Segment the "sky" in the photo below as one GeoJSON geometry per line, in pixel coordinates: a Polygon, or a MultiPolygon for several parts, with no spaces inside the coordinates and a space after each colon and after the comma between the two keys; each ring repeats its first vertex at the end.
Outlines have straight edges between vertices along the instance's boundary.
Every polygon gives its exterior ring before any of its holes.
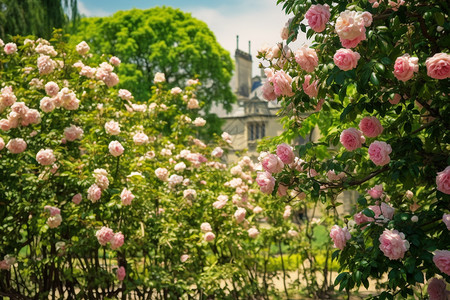
{"type": "MultiPolygon", "coordinates": [[[[119,10],[128,10],[133,8],[146,9],[157,6],[169,6],[182,9],[182,11],[191,13],[193,17],[205,22],[214,33],[219,43],[227,50],[228,50],[233,58],[236,47],[236,35],[239,35],[239,49],[248,52],[248,41],[251,41],[251,52],[253,59],[253,76],[260,74],[258,67],[258,62],[256,58],[257,50],[266,45],[272,46],[281,40],[280,35],[281,29],[289,18],[284,13],[281,6],[276,5],[277,0],[168,0],[164,1],[152,0],[78,0],[79,11],[82,15],[89,16],[108,16],[119,10]]],[[[303,43],[302,39],[298,39],[290,48],[294,50],[300,47],[303,43]]]]}

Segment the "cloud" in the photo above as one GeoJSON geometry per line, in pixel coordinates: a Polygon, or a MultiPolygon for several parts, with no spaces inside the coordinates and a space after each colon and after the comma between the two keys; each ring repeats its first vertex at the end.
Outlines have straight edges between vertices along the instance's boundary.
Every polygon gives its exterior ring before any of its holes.
{"type": "MultiPolygon", "coordinates": [[[[225,7],[209,8],[201,7],[189,9],[193,16],[205,22],[214,33],[219,43],[234,56],[234,52],[236,48],[236,35],[239,35],[239,49],[248,52],[248,41],[251,41],[251,52],[253,59],[253,75],[259,74],[258,63],[256,58],[257,50],[265,45],[272,46],[281,41],[280,34],[282,28],[290,16],[286,16],[282,10],[282,6],[277,6],[275,1],[271,0],[249,0],[242,1],[230,8],[230,6],[225,7]]],[[[304,43],[305,39],[300,38],[295,43],[289,44],[293,50],[298,48],[304,43]]]]}
{"type": "Polygon", "coordinates": [[[107,16],[112,14],[111,12],[107,12],[102,9],[97,8],[93,9],[88,9],[85,4],[82,1],[78,1],[78,10],[80,14],[89,17],[102,17],[107,16]]]}

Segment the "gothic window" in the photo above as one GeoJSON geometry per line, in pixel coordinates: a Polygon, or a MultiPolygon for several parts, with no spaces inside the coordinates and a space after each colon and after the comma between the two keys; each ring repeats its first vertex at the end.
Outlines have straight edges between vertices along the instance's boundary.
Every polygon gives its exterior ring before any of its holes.
{"type": "Polygon", "coordinates": [[[260,139],[264,137],[265,135],[265,123],[263,122],[254,122],[248,124],[248,140],[251,141],[260,139]]]}

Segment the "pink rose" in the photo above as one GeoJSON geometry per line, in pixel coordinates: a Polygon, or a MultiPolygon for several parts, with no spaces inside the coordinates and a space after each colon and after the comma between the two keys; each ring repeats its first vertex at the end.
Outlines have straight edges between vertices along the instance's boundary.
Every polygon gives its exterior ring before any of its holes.
{"type": "Polygon", "coordinates": [[[391,230],[385,229],[383,233],[380,235],[379,239],[380,243],[379,247],[386,257],[387,257],[391,260],[395,260],[403,258],[405,253],[409,248],[409,242],[405,238],[404,234],[396,230],[391,230]]]}
{"type": "Polygon", "coordinates": [[[16,139],[11,139],[6,146],[6,147],[11,153],[16,154],[23,152],[27,148],[27,144],[23,139],[19,138],[14,138],[16,139]]]}
{"type": "Polygon", "coordinates": [[[245,218],[246,214],[246,210],[244,208],[240,207],[241,208],[238,208],[234,214],[235,220],[236,218],[237,223],[241,223],[245,218]]]}
{"type": "Polygon", "coordinates": [[[223,153],[223,149],[219,147],[217,147],[212,151],[211,155],[215,157],[220,157],[218,158],[222,157],[223,153]]]}
{"type": "Polygon", "coordinates": [[[51,81],[45,85],[45,90],[48,96],[53,97],[57,95],[59,91],[59,87],[55,82],[51,81]]]}
{"type": "Polygon", "coordinates": [[[392,149],[390,145],[384,142],[376,141],[374,141],[369,147],[368,151],[370,158],[375,165],[382,166],[387,164],[391,161],[389,155],[392,151],[392,149]]]}
{"type": "Polygon", "coordinates": [[[116,157],[121,155],[122,153],[123,155],[124,150],[123,146],[117,141],[111,141],[108,147],[111,154],[112,155],[116,157]]]}
{"type": "Polygon", "coordinates": [[[316,32],[321,32],[325,30],[326,24],[329,20],[331,15],[329,6],[327,4],[323,5],[318,4],[316,5],[311,5],[311,6],[308,10],[305,15],[305,17],[308,21],[308,25],[316,32]]]}
{"type": "Polygon", "coordinates": [[[44,205],[44,210],[48,212],[51,215],[49,216],[54,216],[61,213],[60,209],[59,208],[47,205],[45,207],[44,205]]]}
{"type": "Polygon", "coordinates": [[[262,212],[264,210],[259,206],[255,206],[257,207],[253,208],[253,212],[254,214],[258,214],[262,212]]]}
{"type": "Polygon", "coordinates": [[[432,278],[428,285],[427,291],[429,295],[429,300],[448,300],[448,296],[450,295],[450,292],[446,290],[446,285],[445,281],[436,278],[432,278]]]}
{"type": "Polygon", "coordinates": [[[370,222],[374,221],[374,219],[369,217],[368,217],[361,212],[360,212],[354,215],[354,221],[359,225],[370,222]]]}
{"type": "Polygon", "coordinates": [[[356,68],[358,61],[360,58],[360,54],[357,52],[353,52],[352,50],[346,49],[338,49],[333,58],[334,62],[338,68],[344,71],[347,71],[356,68]]]}
{"type": "Polygon", "coordinates": [[[418,57],[410,57],[409,54],[404,54],[404,55],[397,58],[394,65],[394,70],[393,72],[395,77],[399,80],[405,82],[412,78],[414,75],[414,73],[417,73],[419,69],[418,61],[418,57]]]}
{"type": "Polygon", "coordinates": [[[167,181],[168,179],[168,170],[165,168],[158,168],[155,170],[155,174],[158,178],[159,179],[163,181],[167,181]]]}
{"type": "Polygon", "coordinates": [[[48,74],[52,73],[55,67],[56,63],[50,57],[50,56],[45,55],[41,55],[37,60],[37,65],[39,70],[39,74],[42,75],[48,74]]]}
{"type": "Polygon", "coordinates": [[[336,32],[341,39],[352,40],[359,37],[363,35],[365,36],[365,23],[363,15],[359,12],[346,10],[346,11],[341,12],[339,16],[336,21],[335,28],[336,32]]]}
{"type": "Polygon", "coordinates": [[[108,73],[103,77],[103,81],[108,87],[112,87],[118,84],[119,82],[119,77],[113,72],[109,73],[108,73]]]}
{"type": "Polygon", "coordinates": [[[47,220],[47,222],[46,222],[50,229],[51,228],[55,228],[59,226],[62,222],[62,218],[60,214],[55,214],[57,215],[50,216],[47,220]]]}
{"type": "Polygon", "coordinates": [[[111,245],[111,249],[114,250],[115,250],[121,247],[124,243],[124,235],[120,232],[114,234],[110,241],[111,245]]]}
{"type": "Polygon", "coordinates": [[[130,192],[127,188],[124,188],[121,193],[121,196],[120,194],[122,204],[126,206],[131,204],[132,200],[136,197],[132,194],[131,190],[130,192]]]}
{"type": "Polygon", "coordinates": [[[381,184],[377,185],[376,185],[372,188],[367,191],[370,196],[374,199],[379,199],[383,193],[383,185],[381,184]]]}
{"type": "Polygon", "coordinates": [[[149,142],[149,138],[148,137],[145,133],[139,132],[133,136],[133,142],[137,145],[141,145],[145,144],[149,142]]]}
{"type": "Polygon", "coordinates": [[[215,238],[215,234],[211,232],[207,232],[204,236],[204,240],[207,242],[210,242],[214,240],[215,238]]]}
{"type": "Polygon", "coordinates": [[[365,27],[369,27],[371,25],[373,20],[372,16],[373,15],[369,12],[366,11],[361,14],[361,15],[364,21],[364,25],[365,27]]]}
{"type": "Polygon", "coordinates": [[[164,82],[166,81],[165,74],[163,73],[157,72],[154,77],[154,82],[157,83],[164,82]]]}
{"type": "Polygon", "coordinates": [[[274,91],[274,88],[270,81],[266,81],[263,85],[262,90],[264,100],[265,99],[269,101],[276,100],[277,98],[277,96],[274,91]]]}
{"type": "Polygon", "coordinates": [[[88,194],[87,198],[93,203],[97,202],[100,199],[102,192],[101,188],[96,184],[92,184],[88,189],[87,194],[88,194]]]}
{"type": "Polygon", "coordinates": [[[123,281],[125,279],[126,275],[126,271],[124,267],[122,266],[118,268],[116,272],[117,278],[119,281],[123,281]]]}
{"type": "Polygon", "coordinates": [[[54,155],[53,150],[49,149],[42,149],[37,153],[36,158],[37,162],[42,165],[46,166],[48,165],[52,165],[56,160],[56,159],[54,155]]]}
{"type": "Polygon", "coordinates": [[[362,41],[366,39],[365,31],[364,33],[357,37],[353,39],[346,39],[340,38],[341,43],[343,47],[348,49],[350,48],[354,48],[362,41]]]}
{"type": "Polygon", "coordinates": [[[354,150],[362,147],[362,143],[364,143],[365,139],[362,135],[361,131],[358,130],[352,127],[343,131],[340,136],[340,141],[343,146],[349,151],[353,151],[354,150]]]}
{"type": "Polygon", "coordinates": [[[268,172],[258,172],[256,181],[259,186],[261,191],[266,194],[271,194],[274,188],[275,184],[275,178],[268,172]]]}
{"type": "Polygon", "coordinates": [[[339,227],[338,225],[334,225],[331,229],[330,233],[330,237],[333,239],[334,245],[337,249],[343,250],[346,245],[347,240],[351,240],[351,236],[346,227],[344,228],[339,227]]]}
{"type": "Polygon", "coordinates": [[[11,125],[9,121],[10,120],[5,119],[1,119],[0,122],[0,129],[4,131],[7,131],[11,129],[11,125]]]}
{"type": "Polygon", "coordinates": [[[389,7],[390,5],[393,11],[397,11],[399,7],[405,3],[405,1],[403,0],[396,0],[394,1],[390,0],[388,1],[389,7]]]}
{"type": "Polygon", "coordinates": [[[448,166],[442,171],[437,173],[436,180],[437,190],[441,191],[441,192],[446,194],[450,194],[450,166],[448,166]]]}
{"type": "Polygon", "coordinates": [[[71,125],[71,126],[64,129],[64,135],[67,141],[74,141],[77,139],[81,139],[82,136],[84,132],[80,127],[73,125],[71,125]]]}
{"type": "Polygon", "coordinates": [[[278,173],[282,171],[284,167],[284,164],[278,156],[273,154],[269,154],[263,158],[261,162],[262,166],[267,172],[272,173],[278,173]]]}
{"type": "Polygon", "coordinates": [[[389,99],[389,102],[394,105],[399,103],[401,99],[401,95],[400,95],[396,93],[392,99],[389,99]]]}
{"type": "Polygon", "coordinates": [[[73,203],[78,205],[80,203],[82,199],[82,195],[79,193],[75,195],[74,195],[72,199],[72,201],[73,203]]]}
{"type": "Polygon", "coordinates": [[[305,78],[303,85],[302,83],[303,91],[311,98],[317,97],[318,93],[318,85],[319,81],[317,80],[313,81],[310,85],[311,75],[306,75],[305,78]]]}
{"type": "Polygon", "coordinates": [[[118,91],[118,95],[121,99],[126,100],[132,100],[134,98],[130,91],[129,91],[125,89],[121,89],[118,91]]]}
{"type": "Polygon", "coordinates": [[[17,52],[17,45],[14,43],[7,43],[4,47],[4,49],[5,53],[9,55],[13,54],[17,52]]]}
{"type": "Polygon", "coordinates": [[[296,51],[295,55],[295,59],[298,64],[299,64],[301,68],[307,72],[313,72],[316,66],[317,68],[318,64],[318,57],[315,49],[309,48],[305,46],[302,47],[296,51]]]}
{"type": "Polygon", "coordinates": [[[287,191],[289,187],[285,185],[280,183],[278,186],[278,188],[277,192],[278,196],[282,197],[287,195],[287,191]]]}
{"type": "Polygon", "coordinates": [[[359,126],[360,129],[366,137],[376,137],[382,133],[384,129],[379,120],[375,117],[365,117],[360,121],[359,126]]]}
{"type": "Polygon", "coordinates": [[[196,199],[197,195],[196,191],[193,189],[187,189],[183,191],[183,196],[185,199],[192,200],[196,199]]]}
{"type": "Polygon", "coordinates": [[[212,228],[210,224],[206,222],[202,223],[200,227],[202,232],[204,232],[204,233],[212,231],[212,228]]]}
{"type": "Polygon", "coordinates": [[[438,53],[431,57],[427,58],[426,62],[427,74],[429,76],[432,78],[437,79],[443,79],[450,78],[450,55],[445,53],[438,53]]]}
{"type": "Polygon", "coordinates": [[[289,97],[294,95],[291,84],[292,84],[292,78],[282,70],[280,70],[276,72],[270,80],[273,84],[274,90],[274,92],[277,97],[280,96],[289,96],[289,97]]]}
{"type": "Polygon", "coordinates": [[[375,217],[376,219],[380,218],[381,214],[385,219],[391,220],[393,217],[395,210],[394,208],[383,202],[382,201],[381,205],[368,206],[370,207],[368,208],[375,212],[375,217]]]}
{"type": "Polygon", "coordinates": [[[103,246],[104,246],[113,239],[114,235],[114,234],[113,230],[107,227],[103,226],[101,229],[96,232],[96,236],[98,240],[99,243],[103,246]]]}
{"type": "Polygon", "coordinates": [[[450,214],[443,214],[443,218],[442,216],[443,221],[445,224],[448,230],[450,230],[450,214]]]}
{"type": "Polygon", "coordinates": [[[114,56],[112,56],[109,61],[111,65],[115,66],[119,66],[121,62],[121,61],[118,57],[114,56]]]}
{"type": "Polygon", "coordinates": [[[253,228],[251,228],[247,231],[250,238],[257,238],[257,237],[260,233],[257,228],[251,227],[253,228]]]}
{"type": "Polygon", "coordinates": [[[181,254],[180,260],[183,264],[185,262],[191,257],[187,254],[183,254],[182,256],[181,254]]]}
{"type": "Polygon", "coordinates": [[[107,133],[111,135],[118,135],[120,132],[120,126],[118,122],[112,120],[108,122],[106,122],[104,126],[107,133]]]}
{"type": "Polygon", "coordinates": [[[327,175],[328,180],[333,181],[339,181],[343,180],[346,176],[345,172],[341,172],[338,174],[333,170],[329,170],[326,175],[327,175]]]}
{"type": "Polygon", "coordinates": [[[433,261],[440,271],[450,276],[450,251],[444,250],[436,250],[433,259],[433,261]]]}
{"type": "Polygon", "coordinates": [[[90,49],[89,45],[84,41],[80,42],[80,43],[76,45],[76,50],[80,55],[84,55],[88,53],[90,49]]]}
{"type": "Polygon", "coordinates": [[[48,97],[45,97],[40,100],[40,108],[42,111],[47,113],[52,111],[55,109],[55,105],[53,100],[52,99],[48,97]]]}
{"type": "Polygon", "coordinates": [[[5,143],[3,139],[3,138],[0,137],[0,150],[1,150],[5,147],[5,143]]]}

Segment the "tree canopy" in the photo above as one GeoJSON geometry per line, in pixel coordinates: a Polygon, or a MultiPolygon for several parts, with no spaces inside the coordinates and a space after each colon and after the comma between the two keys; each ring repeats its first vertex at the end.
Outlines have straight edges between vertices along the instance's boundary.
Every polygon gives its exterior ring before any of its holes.
{"type": "Polygon", "coordinates": [[[158,72],[165,73],[169,87],[185,87],[188,79],[197,78],[202,82],[202,86],[198,92],[198,98],[205,102],[203,109],[208,112],[213,102],[222,103],[227,110],[235,99],[229,84],[232,75],[233,65],[229,53],[220,46],[214,35],[205,23],[194,18],[190,14],[165,6],[144,10],[135,9],[127,11],[119,11],[112,16],[106,17],[83,18],[80,23],[77,34],[72,37],[73,41],[77,43],[84,39],[98,54],[109,53],[120,57],[122,62],[119,74],[121,80],[120,87],[133,90],[136,99],[142,101],[148,99],[154,75],[158,72]]]}

